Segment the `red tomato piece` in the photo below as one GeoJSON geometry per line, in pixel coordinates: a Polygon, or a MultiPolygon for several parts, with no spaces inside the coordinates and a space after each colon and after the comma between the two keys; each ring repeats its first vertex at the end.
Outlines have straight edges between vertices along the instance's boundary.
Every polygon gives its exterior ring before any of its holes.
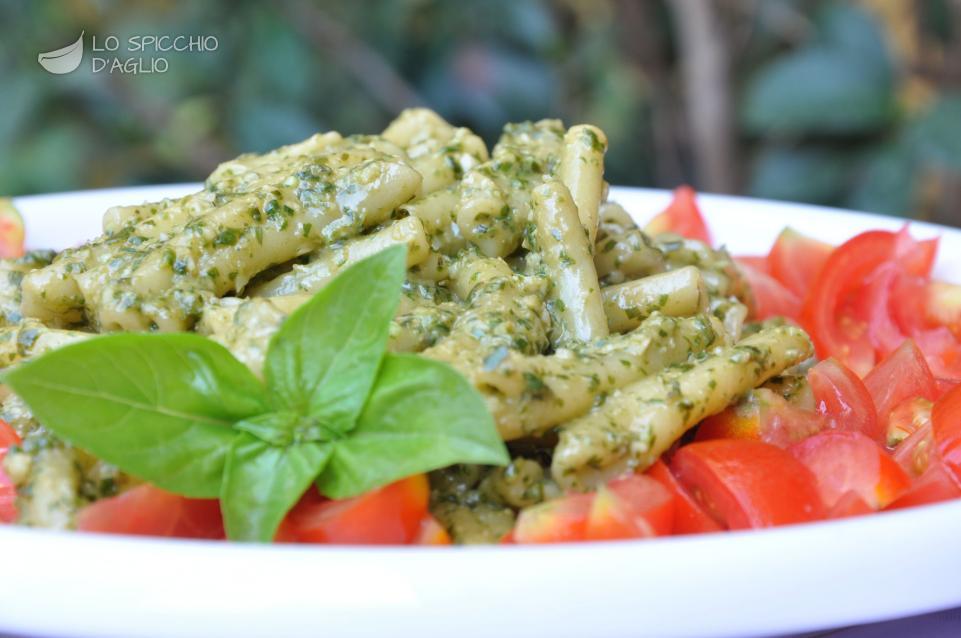
{"type": "Polygon", "coordinates": [[[593,506],[594,494],[572,494],[538,504],[524,509],[519,513],[513,530],[510,536],[510,541],[518,544],[572,542],[584,540],[587,520],[593,506]]]}
{"type": "MultiPolygon", "coordinates": [[[[961,286],[937,281],[931,281],[926,284],[923,293],[922,306],[924,310],[924,316],[929,324],[946,326],[955,337],[961,336],[961,286]]],[[[917,306],[910,308],[916,316],[917,306]]]]}
{"type": "Polygon", "coordinates": [[[935,400],[940,398],[959,385],[958,381],[952,379],[940,378],[935,378],[935,385],[936,389],[935,396],[935,400]]]}
{"type": "Polygon", "coordinates": [[[834,248],[832,245],[806,236],[790,228],[785,228],[779,235],[766,259],[769,273],[802,300],[808,293],[834,248]]]}
{"type": "Polygon", "coordinates": [[[930,419],[897,445],[892,455],[894,459],[911,477],[916,478],[924,474],[934,461],[940,463],[936,452],[931,424],[930,419]]]}
{"type": "Polygon", "coordinates": [[[18,514],[16,507],[16,492],[14,484],[3,469],[2,462],[9,447],[19,445],[21,441],[19,435],[7,422],[0,420],[0,523],[11,523],[17,520],[18,514]]]}
{"type": "Polygon", "coordinates": [[[745,265],[765,274],[771,275],[767,258],[766,256],[737,256],[733,258],[739,265],[745,265]]]}
{"type": "Polygon", "coordinates": [[[929,277],[935,261],[940,238],[924,240],[916,240],[910,235],[909,227],[906,223],[895,236],[894,253],[894,258],[904,269],[909,274],[921,277],[929,277]]]}
{"type": "Polygon", "coordinates": [[[932,409],[932,429],[934,440],[938,454],[947,468],[954,472],[955,476],[961,481],[961,385],[949,392],[935,403],[932,409]]]}
{"type": "Polygon", "coordinates": [[[856,516],[873,513],[877,511],[869,505],[854,491],[848,491],[843,495],[832,508],[828,511],[827,518],[834,519],[856,516]]]}
{"type": "Polygon", "coordinates": [[[773,277],[744,263],[739,264],[751,288],[753,300],[752,318],[756,320],[764,320],[772,317],[783,316],[797,321],[800,314],[801,300],[796,294],[784,286],[773,277]]]}
{"type": "Polygon", "coordinates": [[[722,439],[711,441],[695,442],[681,447],[672,458],[671,467],[679,481],[717,521],[732,529],[758,528],[817,520],[825,516],[824,506],[819,497],[815,478],[807,468],[786,451],[772,445],[756,441],[722,439]]]}
{"type": "Polygon", "coordinates": [[[428,513],[429,487],[426,475],[415,475],[353,498],[321,501],[317,499],[300,503],[288,514],[297,539],[301,542],[370,545],[409,544],[417,538],[422,522],[428,513]]]}
{"type": "Polygon", "coordinates": [[[674,522],[674,497],[670,491],[654,479],[640,474],[633,474],[612,481],[599,489],[595,495],[584,529],[585,540],[610,540],[644,538],[671,534],[674,522]]]}
{"type": "Polygon", "coordinates": [[[819,356],[823,358],[834,356],[861,376],[865,374],[874,366],[875,354],[863,322],[842,313],[849,296],[861,289],[865,281],[878,266],[892,258],[894,254],[896,235],[887,231],[868,231],[852,238],[833,251],[818,274],[809,293],[805,298],[802,310],[802,322],[814,340],[819,356]]]}
{"type": "Polygon", "coordinates": [[[0,202],[0,259],[17,258],[23,256],[25,251],[24,246],[24,221],[12,204],[0,202]]]}
{"type": "Polygon", "coordinates": [[[891,504],[887,509],[897,509],[939,502],[961,498],[961,484],[941,462],[934,462],[928,468],[911,486],[902,496],[891,504]]]}
{"type": "Polygon", "coordinates": [[[834,429],[861,432],[877,442],[885,442],[887,430],[879,425],[873,400],[863,382],[849,369],[832,359],[820,362],[808,372],[808,381],[814,394],[817,411],[828,419],[834,429]]]}
{"type": "Polygon", "coordinates": [[[19,436],[12,426],[10,426],[7,422],[0,419],[0,456],[10,447],[21,444],[21,440],[19,436]]]}
{"type": "Polygon", "coordinates": [[[214,499],[190,499],[144,484],[133,488],[119,495],[97,501],[79,511],[76,520],[78,530],[90,532],[185,538],[223,539],[225,535],[218,501],[214,499]]]}
{"type": "Polygon", "coordinates": [[[914,338],[918,346],[924,354],[932,373],[936,377],[952,380],[958,382],[961,378],[961,346],[950,330],[943,326],[915,333],[914,338]]]}
{"type": "Polygon", "coordinates": [[[680,484],[663,461],[659,459],[645,474],[657,481],[674,495],[674,510],[673,533],[678,535],[722,531],[723,529],[716,521],[707,514],[704,510],[680,484]]]}
{"type": "Polygon", "coordinates": [[[690,187],[685,185],[677,188],[674,192],[674,197],[670,205],[662,212],[653,218],[645,228],[645,232],[654,235],[666,232],[674,233],[690,239],[698,240],[710,245],[712,244],[710,232],[696,202],[696,192],[690,187]]]}
{"type": "Polygon", "coordinates": [[[867,325],[867,335],[879,358],[885,357],[899,347],[907,337],[894,317],[892,301],[893,291],[904,274],[900,265],[892,260],[879,265],[865,281],[865,285],[859,294],[859,316],[867,325]]]}
{"type": "Polygon", "coordinates": [[[767,388],[758,388],[749,393],[746,399],[701,422],[694,440],[731,439],[759,440],[784,448],[824,429],[825,425],[824,419],[816,413],[794,406],[778,394],[767,388]]]}
{"type": "Polygon", "coordinates": [[[18,517],[18,512],[16,506],[16,492],[15,487],[12,481],[0,466],[0,524],[11,523],[16,521],[18,517]]]}
{"type": "Polygon", "coordinates": [[[923,354],[912,340],[907,340],[866,375],[863,382],[869,393],[876,408],[878,420],[882,426],[888,427],[892,410],[904,401],[917,397],[933,400],[936,396],[936,388],[935,381],[923,354]]]}
{"type": "Polygon", "coordinates": [[[890,449],[897,446],[917,431],[926,425],[930,427],[932,409],[933,405],[931,401],[922,397],[916,397],[906,400],[896,406],[889,414],[887,433],[887,444],[890,449]]]}
{"type": "Polygon", "coordinates": [[[853,491],[866,503],[875,509],[880,509],[891,503],[907,490],[911,481],[903,469],[875,442],[858,431],[824,431],[788,448],[792,455],[806,465],[815,476],[822,501],[829,510],[835,507],[844,495],[853,491]]]}
{"type": "Polygon", "coordinates": [[[420,528],[414,542],[417,545],[429,545],[433,546],[444,545],[452,545],[452,539],[444,527],[432,516],[428,515],[421,521],[420,528]]]}

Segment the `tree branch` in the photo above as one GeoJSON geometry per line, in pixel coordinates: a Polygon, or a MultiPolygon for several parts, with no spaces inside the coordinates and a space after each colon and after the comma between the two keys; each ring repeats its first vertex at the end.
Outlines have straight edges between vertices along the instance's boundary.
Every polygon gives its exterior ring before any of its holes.
{"type": "Polygon", "coordinates": [[[681,55],[681,72],[684,89],[686,118],[688,123],[700,187],[715,192],[732,192],[736,189],[734,133],[732,118],[732,102],[729,75],[729,55],[715,2],[707,0],[669,0],[676,27],[681,55]]]}

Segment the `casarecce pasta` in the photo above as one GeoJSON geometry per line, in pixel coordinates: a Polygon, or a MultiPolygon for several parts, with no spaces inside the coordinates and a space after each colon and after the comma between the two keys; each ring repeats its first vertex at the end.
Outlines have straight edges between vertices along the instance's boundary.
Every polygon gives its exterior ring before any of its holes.
{"type": "MultiPolygon", "coordinates": [[[[739,337],[752,300],[742,276],[724,250],[672,235],[648,236],[621,206],[608,200],[602,165],[609,140],[590,124],[566,128],[557,120],[509,124],[492,150],[470,130],[453,126],[429,110],[404,111],[380,135],[346,136],[331,132],[261,155],[245,155],[217,167],[199,192],[177,199],[108,209],[101,236],[79,247],[2,265],[8,280],[0,283],[0,365],[6,366],[105,331],[197,331],[221,343],[260,376],[268,343],[286,317],[349,266],[392,245],[406,246],[408,276],[388,340],[391,352],[414,352],[449,364],[471,382],[483,398],[515,460],[507,469],[450,468],[433,473],[433,511],[460,541],[490,540],[513,520],[515,510],[567,489],[588,490],[621,471],[644,469],[703,417],[722,410],[745,392],[789,370],[812,355],[807,335],[791,327],[762,327],[744,340],[739,337]]],[[[104,494],[91,487],[91,476],[110,476],[113,488],[127,480],[66,445],[56,444],[41,453],[28,447],[11,452],[6,462],[22,491],[27,523],[67,527],[77,507],[104,494]]],[[[11,394],[2,412],[31,441],[42,429],[11,394]]]]}

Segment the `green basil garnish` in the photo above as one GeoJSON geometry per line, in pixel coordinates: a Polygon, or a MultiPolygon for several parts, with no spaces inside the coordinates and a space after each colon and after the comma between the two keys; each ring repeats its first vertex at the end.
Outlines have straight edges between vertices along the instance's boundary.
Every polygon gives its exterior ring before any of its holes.
{"type": "Polygon", "coordinates": [[[405,271],[405,248],[395,246],[347,269],[285,321],[269,343],[263,383],[219,344],[195,334],[119,334],[102,336],[60,348],[3,373],[3,379],[29,406],[40,422],[57,435],[134,475],[170,491],[192,497],[219,498],[229,539],[270,542],[285,514],[313,482],[331,499],[353,496],[406,476],[458,463],[507,464],[509,457],[482,399],[465,379],[445,364],[416,356],[386,354],[389,326],[398,305],[405,271]]]}

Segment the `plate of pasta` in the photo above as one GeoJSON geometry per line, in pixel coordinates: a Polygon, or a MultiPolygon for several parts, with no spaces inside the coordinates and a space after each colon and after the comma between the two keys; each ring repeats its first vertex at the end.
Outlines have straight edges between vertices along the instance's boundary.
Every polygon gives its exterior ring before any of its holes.
{"type": "Polygon", "coordinates": [[[960,605],[961,401],[961,231],[854,212],[733,197],[608,186],[602,168],[608,141],[600,128],[551,120],[507,124],[496,146],[424,109],[412,109],[375,135],[318,134],[302,142],[224,162],[202,183],[39,195],[0,202],[0,542],[6,558],[0,596],[0,631],[26,635],[384,635],[471,635],[618,636],[771,635],[887,619],[960,605]]]}

